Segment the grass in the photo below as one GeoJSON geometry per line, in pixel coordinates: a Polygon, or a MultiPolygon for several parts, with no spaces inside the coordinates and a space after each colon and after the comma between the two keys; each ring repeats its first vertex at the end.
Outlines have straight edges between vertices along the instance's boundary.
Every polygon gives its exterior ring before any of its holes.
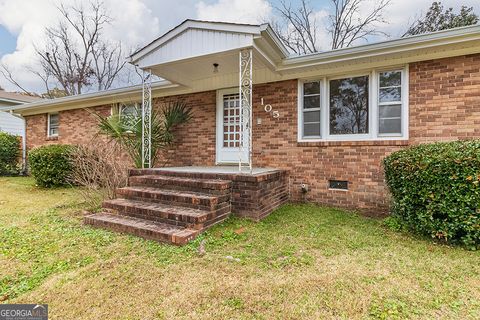
{"type": "Polygon", "coordinates": [[[309,205],[285,205],[259,224],[233,217],[187,246],[179,248],[83,226],[81,222],[82,202],[75,189],[42,190],[34,187],[30,178],[0,178],[0,302],[5,303],[49,303],[50,319],[280,319],[426,319],[480,319],[480,254],[457,247],[451,247],[386,229],[381,220],[365,218],[346,211],[309,205]],[[199,242],[206,239],[206,255],[199,257],[196,252],[199,242]]]}

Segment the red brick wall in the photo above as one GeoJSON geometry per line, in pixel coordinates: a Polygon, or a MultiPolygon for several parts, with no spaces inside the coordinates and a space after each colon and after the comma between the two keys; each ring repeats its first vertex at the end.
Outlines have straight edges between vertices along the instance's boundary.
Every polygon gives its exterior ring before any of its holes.
{"type": "MultiPolygon", "coordinates": [[[[26,121],[26,138],[28,150],[46,144],[56,143],[65,144],[89,144],[97,132],[97,123],[94,117],[85,109],[73,109],[75,110],[59,111],[59,133],[58,137],[47,137],[47,114],[42,114],[25,117],[26,121]]],[[[101,106],[88,109],[103,115],[109,115],[111,111],[111,106],[101,106]]]]}
{"type": "MultiPolygon", "coordinates": [[[[254,165],[289,169],[289,189],[292,201],[309,201],[337,206],[367,210],[376,214],[383,212],[388,208],[388,198],[381,166],[382,159],[391,152],[401,149],[406,145],[434,141],[480,137],[480,54],[414,63],[409,65],[410,73],[409,113],[410,118],[409,141],[323,142],[297,143],[297,81],[293,80],[257,85],[253,88],[254,120],[253,137],[254,165]],[[328,190],[328,179],[349,180],[349,191],[328,190]],[[265,103],[271,104],[281,114],[277,120],[265,113],[259,102],[262,97],[265,103]],[[304,196],[300,191],[301,183],[309,184],[310,191],[304,196]],[[262,119],[262,125],[255,124],[257,117],[262,119]]],[[[160,107],[166,102],[181,99],[194,108],[194,116],[192,122],[178,129],[176,146],[165,153],[165,162],[169,165],[215,165],[215,133],[216,95],[215,91],[195,94],[157,99],[154,106],[160,107]]],[[[95,124],[88,114],[80,109],[60,112],[60,134],[58,143],[76,143],[88,141],[95,130],[95,124]]],[[[46,115],[27,117],[27,143],[29,147],[46,144],[46,115]]]]}
{"type": "Polygon", "coordinates": [[[215,164],[216,130],[216,91],[208,91],[199,93],[156,99],[154,106],[160,108],[170,102],[178,100],[183,101],[192,108],[193,114],[192,121],[178,128],[174,131],[177,141],[174,148],[168,150],[163,154],[167,165],[174,166],[194,165],[201,166],[210,166],[215,164]]]}
{"type": "Polygon", "coordinates": [[[458,57],[421,62],[410,64],[410,141],[416,143],[432,141],[442,141],[480,137],[480,53],[462,57],[458,57]]]}

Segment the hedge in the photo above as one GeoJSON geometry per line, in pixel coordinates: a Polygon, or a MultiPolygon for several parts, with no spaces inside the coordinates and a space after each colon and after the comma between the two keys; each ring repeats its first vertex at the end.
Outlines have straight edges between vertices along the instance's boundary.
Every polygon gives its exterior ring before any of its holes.
{"type": "Polygon", "coordinates": [[[410,230],[452,243],[462,243],[470,248],[476,249],[480,248],[480,139],[471,141],[458,141],[418,145],[393,153],[384,159],[386,181],[392,195],[393,201],[392,214],[400,220],[410,230]]]}
{"type": "Polygon", "coordinates": [[[18,162],[20,155],[20,141],[19,137],[4,132],[0,132],[0,175],[12,175],[17,174],[19,170],[19,166],[18,162]]]}
{"type": "Polygon", "coordinates": [[[45,187],[50,187],[67,185],[69,176],[71,174],[72,170],[71,152],[73,151],[73,146],[69,145],[46,145],[30,150],[28,158],[29,166],[31,175],[33,176],[38,186],[45,187]]]}

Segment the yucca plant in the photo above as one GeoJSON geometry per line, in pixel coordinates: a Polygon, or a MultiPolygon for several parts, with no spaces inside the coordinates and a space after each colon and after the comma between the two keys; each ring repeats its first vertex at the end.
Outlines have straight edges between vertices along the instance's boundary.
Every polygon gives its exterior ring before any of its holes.
{"type": "MultiPolygon", "coordinates": [[[[141,110],[137,110],[136,114],[123,115],[119,112],[107,117],[105,117],[97,113],[92,113],[94,117],[98,120],[99,134],[105,135],[112,141],[120,145],[129,155],[137,168],[142,168],[142,125],[141,110]]],[[[156,164],[159,151],[172,145],[174,138],[173,128],[188,121],[192,118],[192,110],[183,102],[176,102],[165,105],[160,111],[152,107],[151,134],[151,145],[152,165],[156,164]]]]}

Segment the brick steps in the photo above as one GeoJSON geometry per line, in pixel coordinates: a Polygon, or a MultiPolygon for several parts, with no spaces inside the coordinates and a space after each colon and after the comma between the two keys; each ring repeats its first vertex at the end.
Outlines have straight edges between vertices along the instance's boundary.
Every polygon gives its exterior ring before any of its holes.
{"type": "Polygon", "coordinates": [[[135,235],[146,239],[179,245],[183,245],[195,238],[199,231],[169,224],[154,222],[142,219],[106,213],[99,213],[84,217],[85,223],[95,227],[108,229],[119,232],[135,235]]]}
{"type": "Polygon", "coordinates": [[[172,190],[188,191],[195,190],[210,194],[224,195],[230,193],[231,181],[227,180],[213,179],[198,179],[185,177],[161,175],[140,175],[138,176],[131,176],[129,179],[129,185],[139,187],[150,187],[161,188],[172,190]]]}
{"type": "Polygon", "coordinates": [[[207,228],[226,219],[231,214],[231,181],[223,179],[210,179],[171,174],[167,175],[158,174],[152,175],[145,171],[145,174],[129,175],[129,186],[115,190],[119,198],[105,201],[102,205],[105,210],[101,213],[95,214],[85,217],[84,222],[95,227],[136,235],[144,238],[178,245],[182,245],[193,239],[201,232],[207,228]]]}
{"type": "Polygon", "coordinates": [[[188,208],[165,204],[126,199],[104,200],[103,208],[109,209],[119,214],[163,223],[168,223],[174,225],[187,227],[198,230],[202,230],[208,224],[209,220],[212,220],[230,213],[230,206],[227,205],[220,209],[214,211],[210,211],[188,208]]]}
{"type": "Polygon", "coordinates": [[[207,210],[215,210],[220,206],[230,200],[229,199],[230,195],[212,195],[199,192],[189,191],[184,191],[168,190],[150,187],[126,187],[117,190],[117,194],[125,198],[135,200],[146,200],[151,202],[155,202],[169,204],[174,204],[191,208],[207,210]]]}

